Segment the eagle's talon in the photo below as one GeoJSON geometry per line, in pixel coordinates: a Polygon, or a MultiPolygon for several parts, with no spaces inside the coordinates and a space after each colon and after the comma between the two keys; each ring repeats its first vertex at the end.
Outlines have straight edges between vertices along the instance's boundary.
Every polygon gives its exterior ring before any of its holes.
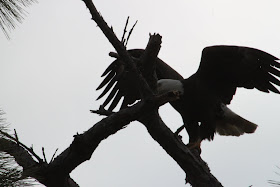
{"type": "Polygon", "coordinates": [[[190,151],[194,151],[194,150],[198,151],[199,154],[201,154],[201,146],[200,148],[201,144],[201,141],[196,141],[198,142],[192,142],[187,144],[187,148],[188,147],[190,151]]]}

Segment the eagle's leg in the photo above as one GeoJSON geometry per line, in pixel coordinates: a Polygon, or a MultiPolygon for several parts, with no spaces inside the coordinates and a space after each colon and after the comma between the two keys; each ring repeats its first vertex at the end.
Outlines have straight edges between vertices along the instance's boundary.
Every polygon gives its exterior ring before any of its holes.
{"type": "Polygon", "coordinates": [[[190,149],[196,149],[200,150],[201,148],[200,149],[201,143],[202,140],[201,139],[195,142],[191,142],[187,144],[187,147],[190,149]]]}
{"type": "Polygon", "coordinates": [[[197,122],[193,122],[191,123],[185,124],[185,127],[189,135],[189,143],[187,145],[188,148],[191,149],[196,149],[200,152],[201,152],[201,148],[200,147],[202,139],[200,137],[200,131],[199,124],[197,122]]]}
{"type": "Polygon", "coordinates": [[[195,151],[200,155],[202,151],[201,150],[201,144],[202,140],[200,139],[195,142],[189,142],[187,145],[187,146],[189,149],[189,150],[193,152],[194,151],[195,151]]]}

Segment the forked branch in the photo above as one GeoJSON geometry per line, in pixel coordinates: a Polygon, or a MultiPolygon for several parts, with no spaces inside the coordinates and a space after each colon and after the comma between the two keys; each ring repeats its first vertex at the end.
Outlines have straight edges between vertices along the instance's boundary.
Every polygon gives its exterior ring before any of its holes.
{"type": "MultiPolygon", "coordinates": [[[[157,111],[158,109],[154,103],[153,99],[145,101],[151,101],[150,104],[144,101],[140,102],[140,103],[144,102],[144,107],[145,105],[146,111],[143,115],[140,111],[137,115],[141,115],[137,119],[144,124],[147,128],[150,134],[166,151],[180,166],[188,175],[188,181],[194,186],[222,186],[218,180],[211,174],[209,169],[205,163],[200,157],[199,155],[195,155],[186,148],[183,143],[178,141],[173,134],[160,118],[157,111]]],[[[137,69],[132,59],[125,49],[125,48],[122,44],[117,38],[100,15],[99,14],[91,0],[82,0],[84,1],[92,16],[92,18],[97,24],[103,32],[104,34],[116,50],[118,54],[122,59],[131,69],[135,74],[136,78],[140,84],[140,92],[144,94],[147,90],[151,99],[153,93],[151,89],[155,90],[154,84],[156,79],[152,78],[151,83],[150,88],[141,74],[137,69]]],[[[158,50],[154,49],[149,52],[147,48],[142,61],[147,64],[147,71],[149,66],[148,61],[154,57],[156,57],[160,48],[160,44],[158,50]],[[149,54],[153,54],[153,55],[149,56],[149,54]]],[[[154,70],[153,63],[150,64],[151,69],[150,76],[153,77],[154,70]]],[[[125,109],[128,113],[130,109],[125,109]]],[[[145,99],[150,98],[148,97],[144,97],[145,99]]],[[[123,112],[124,110],[119,111],[123,112]]]]}
{"type": "Polygon", "coordinates": [[[141,92],[142,90],[144,96],[148,95],[147,97],[152,95],[152,93],[147,83],[137,68],[131,57],[126,50],[125,46],[123,44],[116,36],[113,31],[107,24],[103,18],[98,12],[95,6],[92,1],[93,0],[83,0],[90,12],[93,20],[95,21],[106,37],[115,49],[119,55],[126,64],[130,69],[131,71],[135,73],[136,79],[136,83],[139,84],[140,90],[141,92]]]}

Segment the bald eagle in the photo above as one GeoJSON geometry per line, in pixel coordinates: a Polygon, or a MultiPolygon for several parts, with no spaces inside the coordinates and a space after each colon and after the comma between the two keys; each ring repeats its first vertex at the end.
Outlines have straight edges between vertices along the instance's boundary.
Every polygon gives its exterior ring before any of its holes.
{"type": "MultiPolygon", "coordinates": [[[[263,51],[254,48],[235,46],[211,46],[203,49],[200,65],[196,73],[185,79],[178,73],[168,65],[158,58],[156,61],[156,72],[158,79],[158,92],[163,93],[174,90],[180,91],[180,99],[169,103],[181,114],[184,123],[183,127],[187,130],[189,137],[189,147],[199,147],[202,140],[206,139],[213,140],[214,134],[239,136],[245,133],[252,133],[256,130],[257,125],[243,118],[230,110],[227,106],[231,101],[238,87],[250,89],[255,88],[263,92],[273,92],[279,94],[279,90],[274,85],[280,86],[280,82],[278,79],[280,76],[280,63],[277,62],[279,59],[263,51]]],[[[103,105],[106,106],[112,101],[109,107],[112,111],[123,97],[121,108],[124,108],[141,98],[138,91],[138,86],[134,84],[134,75],[126,67],[120,59],[115,59],[105,71],[102,76],[106,76],[97,89],[97,90],[107,85],[104,90],[98,98],[99,99],[111,90],[103,105]]],[[[140,59],[144,51],[140,49],[129,50],[130,55],[136,59],[140,59]]],[[[143,72],[146,71],[142,68],[140,63],[137,63],[138,68],[143,72]]]]}

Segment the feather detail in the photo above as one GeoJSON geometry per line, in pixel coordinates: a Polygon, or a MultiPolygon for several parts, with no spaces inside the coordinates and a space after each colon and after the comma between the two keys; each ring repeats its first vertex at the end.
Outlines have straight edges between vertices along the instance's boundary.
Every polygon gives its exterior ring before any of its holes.
{"type": "Polygon", "coordinates": [[[243,118],[232,111],[229,108],[222,104],[223,116],[223,117],[217,120],[216,123],[216,132],[221,135],[226,136],[239,136],[244,134],[245,133],[254,133],[257,127],[257,125],[243,118]]]}

